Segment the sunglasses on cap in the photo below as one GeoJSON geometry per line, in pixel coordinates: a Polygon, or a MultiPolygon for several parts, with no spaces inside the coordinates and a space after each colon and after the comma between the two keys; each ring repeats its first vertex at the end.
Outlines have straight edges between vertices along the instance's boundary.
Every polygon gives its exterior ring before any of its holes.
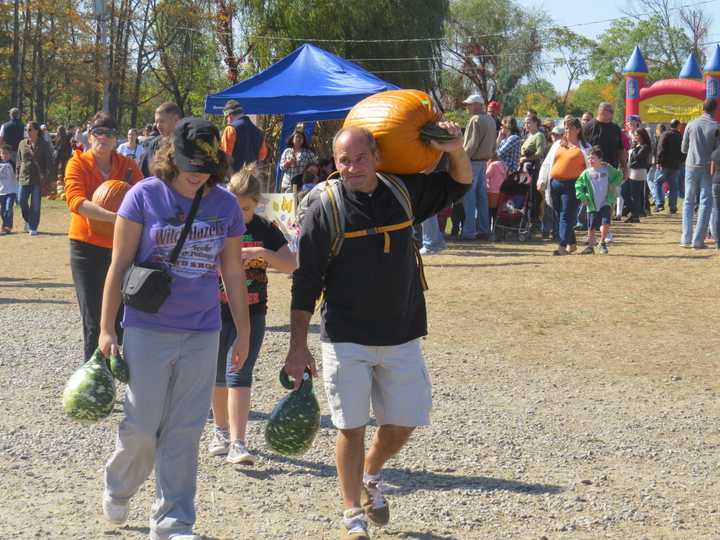
{"type": "Polygon", "coordinates": [[[117,136],[117,130],[111,128],[101,127],[97,127],[91,129],[90,133],[94,136],[102,136],[109,137],[113,138],[117,136]]]}

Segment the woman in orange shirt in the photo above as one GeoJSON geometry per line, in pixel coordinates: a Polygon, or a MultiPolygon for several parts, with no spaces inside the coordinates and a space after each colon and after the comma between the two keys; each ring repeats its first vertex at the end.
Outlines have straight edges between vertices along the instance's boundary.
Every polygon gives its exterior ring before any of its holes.
{"type": "Polygon", "coordinates": [[[566,116],[564,120],[564,137],[555,152],[550,173],[551,184],[550,189],[553,204],[553,208],[556,213],[559,225],[559,246],[552,254],[556,256],[571,254],[578,249],[574,229],[577,213],[578,203],[575,193],[575,182],[582,172],[587,168],[586,155],[590,148],[584,141],[581,126],[579,119],[571,116],[566,116]]]}
{"type": "Polygon", "coordinates": [[[89,220],[114,223],[116,215],[91,201],[94,191],[108,179],[123,180],[133,184],[142,178],[142,173],[134,160],[118,154],[115,149],[117,144],[117,126],[112,117],[106,113],[99,112],[94,116],[89,132],[89,149],[83,153],[76,151],[67,164],[65,175],[65,187],[66,201],[71,212],[69,232],[71,269],[82,320],[84,344],[84,360],[88,359],[96,349],[98,344],[103,286],[110,263],[113,239],[93,230],[89,220]]]}

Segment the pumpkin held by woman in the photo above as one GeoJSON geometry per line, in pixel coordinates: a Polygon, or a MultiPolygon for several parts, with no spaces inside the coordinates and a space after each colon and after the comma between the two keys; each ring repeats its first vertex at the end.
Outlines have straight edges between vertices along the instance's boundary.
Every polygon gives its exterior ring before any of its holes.
{"type": "Polygon", "coordinates": [[[424,92],[417,90],[391,90],[372,95],[357,103],[350,111],[344,123],[344,127],[360,127],[368,129],[375,138],[380,154],[379,170],[399,174],[409,174],[432,170],[437,165],[442,153],[430,144],[430,139],[442,142],[454,139],[448,132],[434,125],[440,120],[440,114],[434,110],[431,98],[424,92]]]}
{"type": "MultiPolygon", "coordinates": [[[[111,212],[117,212],[124,197],[131,187],[130,183],[120,180],[107,180],[96,189],[91,198],[92,202],[111,212]]],[[[92,234],[107,237],[112,237],[114,232],[114,223],[89,219],[89,226],[92,234]]]]}

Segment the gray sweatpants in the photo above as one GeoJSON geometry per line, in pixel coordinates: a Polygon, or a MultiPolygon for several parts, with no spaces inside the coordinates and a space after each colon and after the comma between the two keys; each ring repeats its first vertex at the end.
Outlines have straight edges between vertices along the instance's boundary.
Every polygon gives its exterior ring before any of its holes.
{"type": "Polygon", "coordinates": [[[198,462],[199,442],[210,406],[215,377],[219,332],[169,332],[130,327],[125,330],[123,350],[129,367],[130,379],[124,405],[125,417],[119,426],[115,451],[105,467],[105,496],[117,503],[126,503],[135,493],[155,467],[156,495],[150,520],[150,537],[159,540],[167,540],[171,535],[191,533],[196,518],[194,503],[198,462]]]}

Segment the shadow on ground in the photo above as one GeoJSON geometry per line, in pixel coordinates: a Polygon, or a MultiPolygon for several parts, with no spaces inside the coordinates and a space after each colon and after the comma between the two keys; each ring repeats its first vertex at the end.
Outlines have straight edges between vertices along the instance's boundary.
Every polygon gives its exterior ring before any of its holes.
{"type": "Polygon", "coordinates": [[[24,299],[4,298],[0,298],[0,305],[7,304],[71,304],[71,302],[63,300],[39,299],[24,299]]]}
{"type": "MultiPolygon", "coordinates": [[[[392,495],[405,495],[419,489],[433,491],[467,490],[488,492],[503,491],[531,495],[559,494],[563,491],[562,487],[554,485],[531,483],[491,477],[441,473],[432,471],[391,468],[385,468],[382,473],[387,485],[387,494],[392,495]]],[[[278,475],[309,475],[319,477],[335,477],[337,473],[335,467],[324,463],[316,462],[259,451],[258,455],[268,462],[291,465],[302,468],[299,470],[287,470],[280,466],[263,469],[238,469],[248,476],[260,480],[268,479],[278,475]]]]}

